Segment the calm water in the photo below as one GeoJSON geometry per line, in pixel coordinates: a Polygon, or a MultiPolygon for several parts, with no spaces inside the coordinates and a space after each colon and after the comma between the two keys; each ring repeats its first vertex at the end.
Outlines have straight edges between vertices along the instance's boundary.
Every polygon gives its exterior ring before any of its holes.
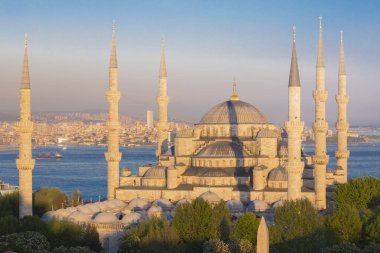
{"type": "MultiPolygon", "coordinates": [[[[107,165],[104,157],[105,147],[89,146],[69,146],[66,151],[59,147],[49,147],[37,148],[33,150],[34,154],[59,151],[64,157],[59,160],[37,160],[35,168],[33,172],[33,191],[43,186],[53,187],[58,187],[70,195],[73,190],[79,189],[82,192],[84,199],[98,199],[99,194],[102,198],[106,198],[107,165]]],[[[380,143],[362,144],[350,145],[351,156],[349,160],[349,178],[370,175],[380,178],[380,143]]],[[[126,166],[136,173],[140,164],[155,163],[155,147],[135,147],[131,148],[121,148],[123,154],[120,168],[126,166]]],[[[0,179],[1,179],[13,185],[18,185],[18,173],[15,164],[15,160],[17,156],[17,151],[8,151],[4,152],[0,152],[0,179]]],[[[331,161],[328,167],[335,168],[335,163],[334,152],[337,146],[329,144],[328,149],[331,161]]],[[[309,154],[313,153],[313,146],[305,146],[305,152],[309,154]]]]}

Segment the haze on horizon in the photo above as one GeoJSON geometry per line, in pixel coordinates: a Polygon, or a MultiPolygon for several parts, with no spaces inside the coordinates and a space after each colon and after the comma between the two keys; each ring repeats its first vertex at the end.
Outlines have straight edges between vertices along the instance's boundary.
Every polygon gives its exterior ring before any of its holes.
{"type": "Polygon", "coordinates": [[[119,85],[121,92],[120,111],[124,114],[136,117],[144,117],[148,109],[157,110],[155,98],[158,90],[158,72],[160,59],[161,35],[165,34],[166,60],[168,72],[169,118],[197,122],[214,105],[228,99],[231,93],[233,76],[237,78],[237,88],[241,99],[258,107],[272,123],[283,124],[287,117],[287,89],[289,74],[293,23],[297,28],[297,48],[302,90],[302,117],[310,125],[314,117],[314,102],[311,95],[315,85],[315,70],[319,16],[323,16],[323,27],[326,73],[326,85],[329,95],[326,111],[330,127],[334,127],[337,113],[335,98],[337,91],[340,30],[344,30],[344,39],[347,74],[347,88],[349,97],[348,118],[350,125],[380,125],[379,111],[380,107],[380,33],[380,1],[283,1],[279,2],[269,1],[146,1],[17,1],[5,0],[0,2],[0,87],[0,115],[18,115],[24,32],[29,34],[29,58],[32,94],[32,108],[33,112],[50,111],[78,111],[107,108],[105,93],[108,86],[108,69],[111,39],[111,20],[116,19],[119,74],[119,85]]]}

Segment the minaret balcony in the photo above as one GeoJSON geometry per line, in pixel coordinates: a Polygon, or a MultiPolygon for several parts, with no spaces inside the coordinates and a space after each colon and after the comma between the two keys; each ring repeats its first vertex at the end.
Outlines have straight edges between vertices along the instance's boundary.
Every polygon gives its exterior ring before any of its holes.
{"type": "Polygon", "coordinates": [[[305,165],[304,162],[300,161],[288,161],[286,164],[286,169],[288,173],[301,173],[305,165]]]}
{"type": "Polygon", "coordinates": [[[297,133],[301,133],[303,131],[304,127],[304,122],[299,120],[297,121],[289,121],[285,122],[285,126],[287,134],[288,133],[293,133],[291,132],[297,133]]]}
{"type": "Polygon", "coordinates": [[[160,95],[156,97],[156,100],[160,107],[160,105],[162,105],[167,106],[169,102],[170,98],[169,100],[169,96],[165,95],[165,96],[160,95]]]}
{"type": "Polygon", "coordinates": [[[336,129],[339,131],[347,131],[349,127],[349,124],[347,122],[343,121],[339,121],[337,122],[336,123],[336,129]]]}
{"type": "Polygon", "coordinates": [[[105,159],[109,162],[118,162],[120,161],[122,156],[121,152],[106,152],[105,155],[105,159]]]}
{"type": "Polygon", "coordinates": [[[32,122],[28,120],[29,121],[20,121],[16,123],[17,130],[21,133],[32,133],[33,129],[33,122],[32,122]]]}
{"type": "Polygon", "coordinates": [[[324,165],[326,165],[327,164],[329,160],[329,156],[327,155],[314,155],[313,157],[312,155],[312,160],[313,164],[324,165]]]}
{"type": "Polygon", "coordinates": [[[326,133],[328,129],[328,123],[324,120],[320,120],[313,123],[313,128],[314,132],[326,133]]]}
{"type": "Polygon", "coordinates": [[[335,153],[335,157],[338,159],[347,159],[349,157],[350,153],[350,151],[346,150],[345,151],[341,151],[337,150],[335,153]]]}
{"type": "Polygon", "coordinates": [[[347,104],[349,99],[350,98],[346,95],[339,94],[341,95],[338,95],[334,98],[336,98],[336,102],[339,104],[347,104]]]}
{"type": "Polygon", "coordinates": [[[17,159],[16,162],[16,166],[18,170],[33,170],[33,169],[35,165],[35,160],[33,159],[28,158],[24,159],[17,159]]]}
{"type": "Polygon", "coordinates": [[[107,126],[108,130],[116,130],[120,129],[121,125],[119,121],[107,121],[106,124],[106,128],[107,126]]]}
{"type": "Polygon", "coordinates": [[[313,97],[316,103],[317,102],[324,102],[322,103],[326,102],[326,101],[328,97],[328,91],[324,90],[314,90],[313,93],[313,97]]]}

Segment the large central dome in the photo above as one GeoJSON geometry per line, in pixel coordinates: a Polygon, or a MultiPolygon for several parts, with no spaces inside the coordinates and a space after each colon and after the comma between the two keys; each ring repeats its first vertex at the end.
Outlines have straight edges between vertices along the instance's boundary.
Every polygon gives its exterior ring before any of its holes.
{"type": "Polygon", "coordinates": [[[257,108],[245,102],[239,100],[235,101],[230,100],[221,103],[217,105],[212,108],[204,115],[199,124],[267,124],[268,122],[264,114],[260,112],[257,108]]]}

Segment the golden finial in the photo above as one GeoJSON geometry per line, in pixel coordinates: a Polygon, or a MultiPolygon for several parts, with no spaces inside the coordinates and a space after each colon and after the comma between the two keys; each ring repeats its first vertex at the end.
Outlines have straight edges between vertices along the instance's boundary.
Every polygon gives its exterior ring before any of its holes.
{"type": "Polygon", "coordinates": [[[231,97],[230,96],[230,101],[238,101],[240,100],[238,95],[237,94],[236,83],[236,79],[234,76],[233,85],[233,93],[231,97]]]}
{"type": "Polygon", "coordinates": [[[296,27],[297,26],[293,25],[293,41],[295,44],[296,40],[296,27]]]}

